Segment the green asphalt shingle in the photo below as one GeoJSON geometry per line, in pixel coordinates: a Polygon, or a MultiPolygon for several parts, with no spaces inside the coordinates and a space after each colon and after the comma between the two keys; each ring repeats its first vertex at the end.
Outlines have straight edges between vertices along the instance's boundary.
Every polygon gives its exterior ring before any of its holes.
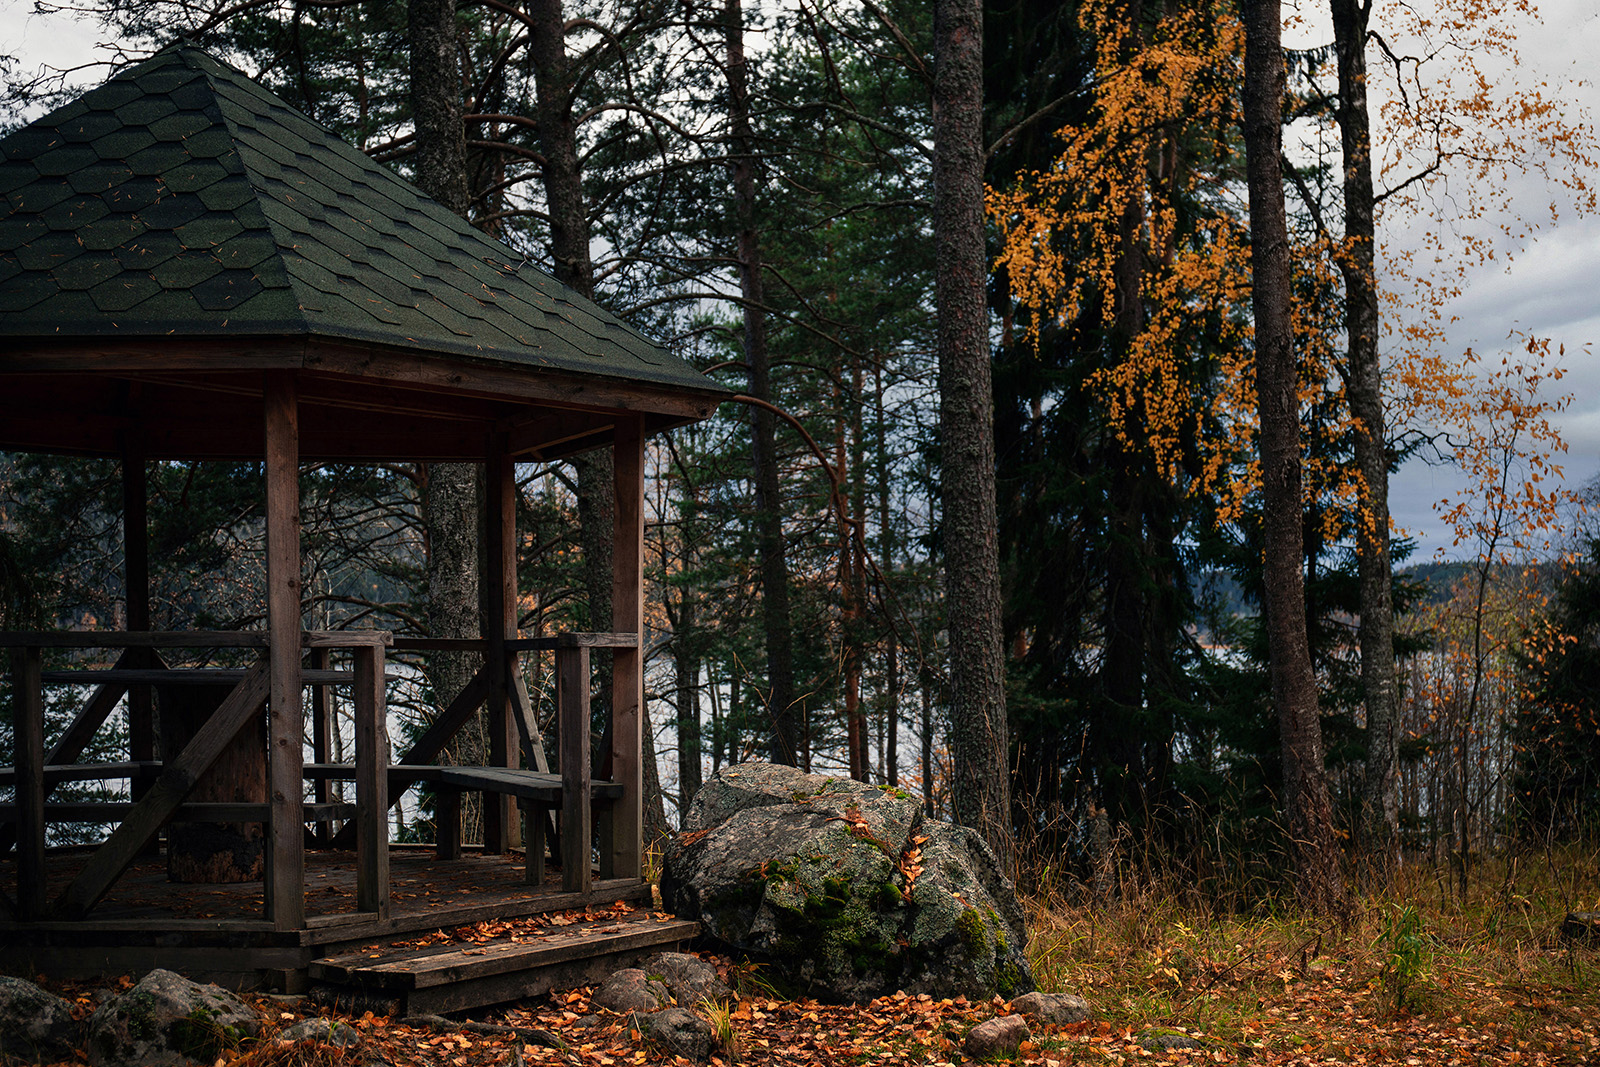
{"type": "Polygon", "coordinates": [[[566,288],[240,73],[192,46],[176,45],[0,141],[0,338],[311,336],[367,342],[648,383],[722,392],[720,387],[598,305],[566,288]]]}

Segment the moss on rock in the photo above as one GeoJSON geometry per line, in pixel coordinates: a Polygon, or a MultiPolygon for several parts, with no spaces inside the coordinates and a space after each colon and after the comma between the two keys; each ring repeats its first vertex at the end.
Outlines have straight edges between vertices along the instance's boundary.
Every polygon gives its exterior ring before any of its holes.
{"type": "Polygon", "coordinates": [[[1022,992],[1032,987],[1025,956],[1026,928],[1014,891],[981,839],[963,828],[924,820],[918,803],[901,792],[764,764],[743,764],[724,772],[700,790],[689,816],[690,844],[669,849],[661,888],[669,908],[697,920],[730,950],[764,964],[764,974],[779,988],[842,1000],[864,1000],[900,988],[946,996],[1022,992]],[[908,870],[903,858],[920,849],[920,871],[908,870]]]}

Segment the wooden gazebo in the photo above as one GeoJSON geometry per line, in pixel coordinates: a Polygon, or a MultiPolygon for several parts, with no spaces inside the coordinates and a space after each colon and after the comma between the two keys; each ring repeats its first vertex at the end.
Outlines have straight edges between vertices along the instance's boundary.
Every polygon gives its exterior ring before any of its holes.
{"type": "Polygon", "coordinates": [[[360,944],[435,928],[649,895],[641,877],[642,569],[644,442],[651,433],[706,417],[726,392],[621,321],[543,274],[243,75],[193,47],[175,45],[0,142],[0,449],[122,459],[128,631],[0,633],[10,655],[16,757],[0,774],[15,796],[0,812],[0,968],[73,973],[163,965],[299,983],[314,960],[360,944]],[[376,631],[307,632],[302,625],[297,471],[303,461],[476,461],[486,464],[486,632],[478,641],[400,640],[376,631]],[[267,628],[249,632],[149,632],[145,462],[173,459],[264,462],[267,628]],[[519,640],[515,580],[514,461],[556,458],[607,444],[615,448],[614,632],[519,640]],[[157,882],[115,907],[115,888],[175,820],[264,823],[264,881],[227,902],[148,911],[157,882]],[[482,652],[483,669],[408,752],[387,763],[384,657],[395,646],[482,652]],[[421,859],[406,853],[411,892],[393,891],[386,811],[403,788],[430,781],[439,796],[438,845],[421,859]],[[193,793],[221,752],[254,729],[266,738],[264,801],[195,801],[193,793]],[[151,689],[191,683],[233,687],[177,752],[157,746],[151,689]],[[555,649],[562,758],[551,775],[516,662],[529,649],[555,649]],[[614,650],[610,781],[590,781],[587,655],[595,646],[614,650]],[[354,764],[329,763],[324,690],[352,686],[356,727],[354,764]],[[492,767],[438,766],[451,737],[487,703],[492,767]],[[256,649],[256,667],[188,672],[166,668],[159,653],[169,648],[256,649]],[[125,696],[131,740],[125,762],[82,765],[86,745],[125,696]],[[89,810],[50,799],[58,782],[127,779],[132,800],[89,810]],[[54,684],[92,688],[75,722],[46,748],[42,691],[54,684]],[[47,849],[47,824],[71,819],[115,822],[110,838],[92,849],[47,849]],[[484,793],[484,849],[463,855],[453,801],[465,790],[484,793]],[[45,648],[106,649],[109,671],[43,672],[45,648]],[[343,911],[308,903],[309,863],[320,877],[354,882],[343,911]],[[526,875],[484,865],[516,844],[518,804],[529,815],[526,875]],[[548,812],[558,813],[561,884],[542,885],[548,812]],[[307,828],[332,819],[346,823],[330,861],[307,849],[332,837],[307,828]],[[354,805],[332,804],[318,782],[354,780],[354,805]],[[605,808],[597,872],[591,871],[591,802],[605,808]]]}

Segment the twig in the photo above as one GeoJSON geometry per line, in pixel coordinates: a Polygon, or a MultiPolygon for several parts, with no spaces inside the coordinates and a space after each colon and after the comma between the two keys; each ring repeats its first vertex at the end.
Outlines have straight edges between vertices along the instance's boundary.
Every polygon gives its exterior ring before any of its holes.
{"type": "Polygon", "coordinates": [[[435,1014],[420,1014],[408,1016],[401,1021],[404,1025],[430,1029],[436,1032],[450,1032],[463,1031],[477,1034],[497,1036],[514,1036],[523,1043],[561,1050],[568,1049],[567,1043],[558,1036],[542,1029],[499,1025],[466,1020],[454,1020],[435,1014]]]}

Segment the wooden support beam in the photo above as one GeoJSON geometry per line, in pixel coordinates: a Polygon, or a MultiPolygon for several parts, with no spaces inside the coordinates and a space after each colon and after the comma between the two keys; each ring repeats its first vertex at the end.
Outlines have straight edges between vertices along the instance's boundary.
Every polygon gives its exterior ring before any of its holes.
{"type": "MultiPolygon", "coordinates": [[[[125,443],[122,458],[122,488],[126,625],[129,632],[148,632],[151,627],[150,604],[147,465],[142,449],[134,442],[125,443]]],[[[147,686],[133,686],[128,694],[129,758],[135,762],[155,759],[155,725],[152,690],[147,686]]],[[[148,656],[124,656],[118,664],[133,668],[155,666],[148,656]]],[[[135,800],[142,795],[141,784],[135,786],[135,800]]]]}
{"type": "Polygon", "coordinates": [[[438,784],[435,788],[435,858],[446,861],[459,860],[462,854],[462,818],[461,789],[438,784]]]}
{"type": "Polygon", "coordinates": [[[18,836],[17,908],[22,920],[36,920],[43,917],[46,899],[44,789],[44,769],[45,765],[41,653],[39,648],[19,648],[12,652],[13,728],[16,770],[15,795],[18,808],[18,836]]]}
{"type": "Polygon", "coordinates": [[[137,633],[112,631],[0,631],[0,647],[91,648],[267,648],[268,636],[258,632],[228,631],[190,631],[137,633]]]}
{"type": "MultiPolygon", "coordinates": [[[[171,670],[164,667],[156,670],[144,669],[123,669],[96,671],[57,671],[45,672],[43,679],[46,683],[61,683],[79,685],[119,682],[127,684],[153,684],[168,686],[235,684],[244,673],[243,669],[185,669],[171,670]]],[[[312,686],[353,684],[356,677],[349,671],[301,669],[301,681],[303,685],[312,686]]],[[[143,653],[147,650],[129,650],[143,653]]]]}
{"type": "MultiPolygon", "coordinates": [[[[313,687],[311,712],[313,736],[313,762],[319,764],[330,762],[331,734],[333,727],[333,694],[327,686],[313,687]]],[[[328,670],[329,665],[329,649],[318,647],[309,652],[310,667],[312,672],[328,670]]],[[[316,778],[313,783],[313,798],[316,803],[327,803],[331,786],[326,778],[316,778]]],[[[318,822],[314,832],[316,843],[325,848],[332,836],[332,828],[327,822],[318,822]]]]}
{"type": "Polygon", "coordinates": [[[561,840],[563,890],[587,893],[591,885],[590,721],[590,685],[589,652],[586,647],[559,649],[556,654],[557,699],[561,753],[562,803],[561,840]]]}
{"type": "MultiPolygon", "coordinates": [[[[514,767],[518,765],[517,745],[510,709],[509,674],[511,666],[504,647],[507,639],[516,637],[515,472],[504,433],[491,436],[485,465],[484,558],[485,571],[482,577],[482,631],[487,644],[484,667],[490,672],[491,688],[487,699],[488,761],[492,767],[514,767]]],[[[521,835],[516,828],[518,811],[512,797],[487,793],[482,798],[484,851],[501,854],[518,842],[521,835]]]]}
{"type": "Polygon", "coordinates": [[[570,647],[605,648],[636,648],[640,646],[639,633],[589,632],[565,632],[545,637],[519,639],[507,642],[508,649],[514,651],[545,651],[570,647]]]}
{"type": "Polygon", "coordinates": [[[390,805],[387,790],[388,745],[386,727],[386,696],[382,646],[370,645],[357,648],[354,653],[356,678],[354,697],[356,777],[357,911],[376,912],[379,918],[387,918],[390,910],[390,884],[387,813],[390,805]]]}
{"type": "Polygon", "coordinates": [[[266,566],[270,680],[268,735],[268,798],[273,814],[267,828],[266,917],[279,930],[296,930],[304,927],[304,834],[301,814],[303,762],[301,576],[300,550],[298,408],[293,375],[285,371],[267,371],[263,377],[266,496],[266,566]]]}
{"type": "Polygon", "coordinates": [[[612,612],[614,631],[639,635],[633,647],[616,648],[613,655],[611,762],[613,780],[623,785],[625,791],[612,810],[610,862],[602,864],[620,878],[642,877],[643,867],[643,792],[642,725],[644,713],[642,642],[643,629],[644,441],[642,421],[636,417],[618,419],[614,448],[615,525],[614,530],[612,612]]]}
{"type": "MultiPolygon", "coordinates": [[[[171,818],[221,752],[261,709],[269,693],[268,669],[259,666],[246,675],[176,757],[165,765],[162,775],[110,836],[93,854],[73,882],[55,902],[55,910],[62,918],[79,919],[95,905],[165,822],[171,818]]],[[[296,789],[295,829],[299,833],[299,793],[296,789]]]]}
{"type": "Polygon", "coordinates": [[[546,822],[549,813],[540,805],[528,804],[523,806],[526,814],[528,840],[526,850],[525,883],[532,885],[542,885],[546,871],[546,852],[548,841],[546,822]]]}

